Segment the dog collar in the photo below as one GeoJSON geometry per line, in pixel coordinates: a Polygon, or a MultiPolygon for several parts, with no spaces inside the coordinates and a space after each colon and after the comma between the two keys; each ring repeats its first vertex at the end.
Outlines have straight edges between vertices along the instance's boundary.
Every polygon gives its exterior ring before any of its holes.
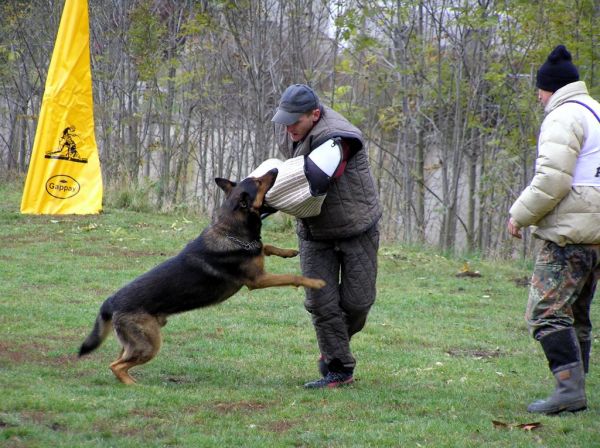
{"type": "Polygon", "coordinates": [[[255,240],[251,241],[250,242],[241,240],[235,237],[230,235],[226,235],[227,238],[234,242],[241,247],[246,250],[254,250],[261,249],[263,243],[259,240],[255,240]]]}

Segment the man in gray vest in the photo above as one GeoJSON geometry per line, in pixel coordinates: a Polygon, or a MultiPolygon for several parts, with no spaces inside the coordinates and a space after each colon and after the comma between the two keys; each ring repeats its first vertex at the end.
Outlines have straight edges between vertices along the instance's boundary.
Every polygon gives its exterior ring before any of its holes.
{"type": "Polygon", "coordinates": [[[305,169],[312,195],[326,194],[320,213],[316,216],[297,219],[302,275],[323,279],[327,284],[322,290],[306,289],[305,307],[311,315],[320,351],[319,367],[323,378],[304,384],[306,388],[332,388],[352,383],[356,361],[350,349],[350,338],[364,327],[370,309],[376,298],[377,253],[379,245],[378,222],[382,213],[376,186],[372,176],[361,132],[339,113],[321,104],[315,92],[306,85],[296,84],[288,87],[283,94],[272,121],[281,126],[280,148],[286,158],[305,156],[305,169]]]}

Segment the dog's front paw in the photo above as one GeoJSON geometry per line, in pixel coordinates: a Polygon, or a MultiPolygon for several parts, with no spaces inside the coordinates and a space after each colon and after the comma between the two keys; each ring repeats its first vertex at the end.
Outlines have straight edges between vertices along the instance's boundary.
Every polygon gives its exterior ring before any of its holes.
{"type": "Polygon", "coordinates": [[[284,258],[290,258],[294,257],[298,255],[299,251],[294,249],[284,249],[276,247],[271,245],[265,244],[263,247],[263,251],[264,255],[269,256],[273,255],[278,256],[284,258]]]}
{"type": "Polygon", "coordinates": [[[278,255],[283,258],[291,258],[296,257],[299,253],[299,251],[294,249],[278,249],[278,252],[274,254],[278,255]]]}
{"type": "Polygon", "coordinates": [[[305,286],[312,289],[320,289],[326,286],[326,282],[324,280],[318,279],[313,279],[309,278],[308,280],[307,278],[307,283],[305,286]]]}

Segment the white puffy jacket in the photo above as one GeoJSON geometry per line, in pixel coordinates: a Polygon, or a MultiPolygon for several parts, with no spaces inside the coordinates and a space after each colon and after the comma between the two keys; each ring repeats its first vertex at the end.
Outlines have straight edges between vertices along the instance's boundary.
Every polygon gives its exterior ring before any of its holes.
{"type": "Polygon", "coordinates": [[[540,129],[535,174],[530,184],[520,195],[510,209],[510,216],[522,227],[533,226],[533,235],[541,239],[551,241],[561,246],[568,244],[600,244],[600,164],[596,165],[600,151],[600,124],[592,112],[580,104],[566,102],[575,100],[584,103],[590,107],[600,116],[600,104],[590,97],[586,85],[582,80],[564,86],[553,94],[545,108],[546,116],[540,129]],[[583,165],[588,170],[594,170],[586,185],[573,185],[576,164],[579,170],[583,165]],[[577,163],[584,147],[593,156],[577,163]],[[589,185],[595,183],[597,178],[597,186],[589,185]]]}

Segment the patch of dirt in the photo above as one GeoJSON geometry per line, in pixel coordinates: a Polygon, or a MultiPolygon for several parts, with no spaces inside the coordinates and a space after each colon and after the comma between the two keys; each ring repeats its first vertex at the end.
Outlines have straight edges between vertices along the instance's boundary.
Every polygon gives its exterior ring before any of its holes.
{"type": "Polygon", "coordinates": [[[280,433],[284,433],[288,431],[292,428],[298,424],[290,421],[282,420],[277,421],[271,422],[263,426],[268,431],[280,434],[280,433]]]}
{"type": "Polygon", "coordinates": [[[0,244],[4,249],[11,248],[21,248],[26,245],[40,243],[38,242],[47,240],[47,238],[34,237],[26,235],[4,235],[0,237],[0,244]]]}
{"type": "Polygon", "coordinates": [[[7,361],[11,363],[18,363],[22,362],[23,358],[23,354],[15,349],[14,349],[4,342],[0,341],[0,361],[7,361]]]}
{"type": "Polygon", "coordinates": [[[191,384],[195,383],[194,379],[191,378],[187,376],[165,375],[167,376],[161,376],[162,381],[167,383],[176,384],[191,384]]]}
{"type": "MultiPolygon", "coordinates": [[[[42,364],[54,366],[67,366],[76,361],[77,357],[76,353],[67,355],[53,356],[47,353],[53,349],[45,345],[38,343],[15,343],[11,344],[5,341],[0,341],[0,362],[5,361],[13,363],[20,363],[29,362],[38,364],[42,364]]],[[[71,344],[71,342],[65,342],[63,339],[63,344],[71,344]]]]}
{"type": "Polygon", "coordinates": [[[487,359],[500,357],[502,355],[499,349],[491,350],[475,349],[471,350],[465,349],[449,349],[446,353],[453,357],[470,357],[478,359],[487,359]]]}
{"type": "Polygon", "coordinates": [[[102,249],[94,248],[82,248],[72,249],[71,254],[75,256],[99,258],[112,258],[115,252],[119,252],[119,254],[129,258],[138,259],[149,257],[165,257],[168,255],[162,252],[147,250],[140,250],[130,249],[124,246],[106,245],[106,247],[102,249]]]}
{"type": "Polygon", "coordinates": [[[158,410],[154,409],[147,409],[143,408],[145,409],[133,409],[129,411],[129,414],[133,416],[137,416],[149,419],[154,418],[160,418],[162,417],[161,413],[158,410]]]}
{"type": "MultiPolygon", "coordinates": [[[[137,250],[132,250],[125,248],[117,248],[120,252],[123,255],[130,258],[134,258],[155,257],[167,257],[167,254],[160,252],[147,251],[137,250]]],[[[172,256],[175,254],[171,255],[172,256]]]]}
{"type": "Polygon", "coordinates": [[[20,413],[23,418],[24,419],[38,425],[44,425],[51,416],[42,411],[31,411],[24,411],[20,413]]]}
{"type": "Polygon", "coordinates": [[[225,332],[223,328],[219,327],[217,327],[214,332],[204,334],[205,337],[211,339],[222,339],[224,335],[225,332]]]}
{"type": "Polygon", "coordinates": [[[215,411],[221,414],[227,414],[235,412],[244,412],[248,413],[261,411],[267,408],[266,404],[260,402],[244,401],[238,402],[219,402],[212,405],[215,411]]]}

